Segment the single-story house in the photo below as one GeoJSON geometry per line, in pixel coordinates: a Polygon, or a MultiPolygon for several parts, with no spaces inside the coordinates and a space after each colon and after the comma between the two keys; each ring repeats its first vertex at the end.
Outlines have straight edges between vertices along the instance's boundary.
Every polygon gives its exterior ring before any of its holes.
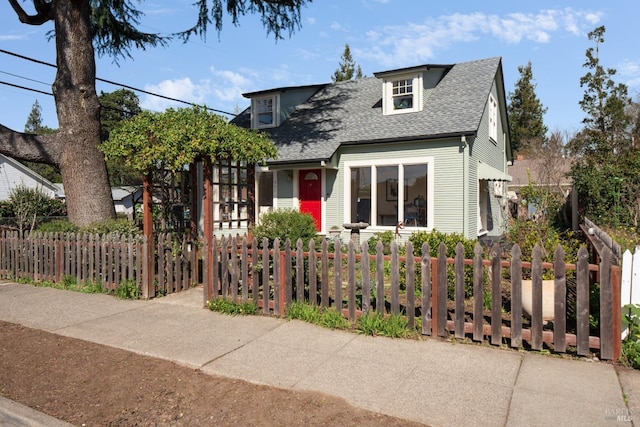
{"type": "Polygon", "coordinates": [[[0,200],[4,201],[9,199],[12,190],[21,185],[31,188],[36,188],[41,190],[52,198],[64,198],[64,192],[55,184],[51,182],[34,171],[11,157],[5,156],[0,154],[0,200]]]}
{"type": "Polygon", "coordinates": [[[120,187],[113,187],[111,188],[116,214],[125,214],[129,219],[133,219],[135,211],[134,210],[136,204],[140,205],[142,202],[142,186],[122,186],[120,187]]]}
{"type": "Polygon", "coordinates": [[[523,188],[531,186],[535,189],[545,188],[562,196],[565,202],[564,209],[561,213],[564,217],[565,222],[572,223],[574,229],[577,229],[577,200],[572,199],[578,195],[573,190],[573,180],[570,174],[574,159],[560,155],[552,155],[548,153],[544,155],[535,156],[518,154],[514,162],[508,166],[508,174],[512,177],[512,181],[508,183],[508,194],[510,215],[515,218],[535,218],[538,214],[538,206],[526,200],[522,195],[523,188]]]}
{"type": "Polygon", "coordinates": [[[267,131],[277,148],[279,156],[256,170],[255,199],[257,213],[280,208],[291,208],[310,213],[314,217],[319,234],[339,227],[346,234],[353,224],[367,224],[361,232],[366,238],[376,232],[394,229],[404,237],[417,230],[435,230],[461,233],[470,238],[501,235],[507,222],[507,186],[502,183],[511,180],[506,169],[512,158],[501,57],[445,65],[430,64],[378,72],[372,77],[330,84],[275,88],[244,94],[252,105],[233,120],[235,125],[267,131]]]}

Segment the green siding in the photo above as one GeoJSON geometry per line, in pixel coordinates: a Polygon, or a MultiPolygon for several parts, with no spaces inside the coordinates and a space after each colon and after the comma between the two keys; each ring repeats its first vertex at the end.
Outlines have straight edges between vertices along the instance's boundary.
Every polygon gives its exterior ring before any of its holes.
{"type": "MultiPolygon", "coordinates": [[[[348,161],[359,161],[402,158],[433,157],[434,189],[434,228],[444,232],[463,232],[463,221],[464,209],[462,193],[463,189],[463,157],[459,139],[451,139],[447,140],[433,140],[414,143],[393,143],[394,150],[389,152],[389,144],[382,144],[343,148],[339,163],[339,171],[336,184],[340,187],[339,203],[338,208],[340,216],[344,210],[344,199],[342,192],[344,177],[344,164],[348,161]]],[[[331,194],[332,200],[335,195],[331,194]]],[[[328,223],[329,227],[334,224],[328,223]]]]}

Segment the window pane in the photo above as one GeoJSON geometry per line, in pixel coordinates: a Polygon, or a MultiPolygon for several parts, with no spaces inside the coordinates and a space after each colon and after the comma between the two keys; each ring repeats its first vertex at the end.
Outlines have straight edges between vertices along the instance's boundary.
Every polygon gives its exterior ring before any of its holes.
{"type": "MultiPolygon", "coordinates": [[[[265,207],[273,207],[273,172],[269,171],[265,172],[259,174],[258,190],[259,196],[258,204],[260,208],[265,207]]],[[[261,213],[264,209],[260,209],[261,213]]]]}
{"type": "Polygon", "coordinates": [[[425,164],[417,165],[405,165],[404,172],[407,194],[405,206],[405,226],[412,226],[427,227],[427,174],[428,166],[425,164]]]}
{"type": "Polygon", "coordinates": [[[351,223],[364,222],[371,224],[371,167],[364,167],[360,168],[351,168],[351,211],[350,219],[351,223]]]}
{"type": "Polygon", "coordinates": [[[377,195],[377,203],[378,225],[393,226],[397,224],[398,218],[398,200],[399,196],[398,175],[398,166],[382,166],[377,168],[377,181],[376,185],[377,195]]]}
{"type": "Polygon", "coordinates": [[[413,96],[399,96],[393,98],[394,108],[395,109],[408,109],[413,108],[413,96]]]}
{"type": "Polygon", "coordinates": [[[273,99],[269,98],[270,99],[256,100],[256,106],[258,121],[259,126],[265,125],[269,125],[273,124],[273,99]]]}

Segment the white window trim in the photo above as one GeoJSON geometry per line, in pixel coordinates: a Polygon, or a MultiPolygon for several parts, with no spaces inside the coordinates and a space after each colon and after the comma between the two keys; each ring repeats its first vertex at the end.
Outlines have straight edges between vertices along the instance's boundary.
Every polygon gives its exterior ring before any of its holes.
{"type": "Polygon", "coordinates": [[[490,93],[489,98],[488,105],[489,127],[489,137],[493,142],[497,144],[498,134],[498,105],[496,99],[490,93]]]}
{"type": "Polygon", "coordinates": [[[410,73],[408,74],[400,74],[387,77],[383,80],[383,114],[388,115],[409,113],[422,111],[423,107],[423,90],[422,73],[410,73]],[[393,82],[400,80],[412,80],[413,100],[413,108],[399,109],[397,110],[393,108],[393,82]]]}
{"type": "MultiPolygon", "coordinates": [[[[427,207],[427,227],[411,227],[411,231],[418,230],[432,230],[434,226],[434,169],[435,161],[433,156],[425,156],[421,157],[369,160],[360,160],[346,161],[344,165],[343,187],[344,195],[344,210],[343,223],[351,223],[351,168],[371,166],[371,182],[377,182],[377,167],[382,166],[398,166],[399,180],[404,181],[404,166],[420,164],[427,164],[427,193],[426,197],[427,207]]],[[[372,189],[371,196],[371,217],[375,223],[368,229],[381,229],[386,230],[396,228],[391,226],[385,226],[377,225],[377,192],[372,189]]],[[[398,186],[398,199],[403,201],[404,195],[404,185],[398,186]]],[[[404,218],[404,205],[399,202],[398,211],[399,218],[404,218]]]]}
{"type": "Polygon", "coordinates": [[[251,127],[254,129],[260,129],[271,128],[279,126],[280,118],[280,98],[279,94],[271,94],[273,95],[263,96],[252,98],[251,105],[251,127]],[[272,107],[273,109],[272,114],[274,115],[272,124],[264,125],[260,125],[258,120],[257,109],[257,101],[272,99],[272,107]]]}

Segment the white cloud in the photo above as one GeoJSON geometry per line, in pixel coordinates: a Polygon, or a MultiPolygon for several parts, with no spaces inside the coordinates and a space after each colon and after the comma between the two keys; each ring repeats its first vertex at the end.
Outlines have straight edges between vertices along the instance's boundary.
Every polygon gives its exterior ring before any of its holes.
{"type": "Polygon", "coordinates": [[[0,41],[12,41],[25,39],[26,37],[22,35],[0,35],[0,41]]]}
{"type": "Polygon", "coordinates": [[[455,14],[426,19],[422,22],[417,22],[401,25],[392,25],[380,28],[374,28],[366,33],[368,43],[375,47],[368,49],[362,49],[357,52],[359,57],[370,59],[385,65],[399,65],[420,62],[434,57],[437,50],[442,50],[455,43],[466,43],[489,37],[508,44],[517,44],[527,41],[538,44],[548,44],[554,35],[565,33],[579,36],[591,29],[592,25],[600,20],[601,14],[565,8],[542,10],[536,13],[512,13],[504,15],[488,15],[480,12],[465,14],[455,14]]]}
{"type": "Polygon", "coordinates": [[[213,86],[212,94],[214,97],[217,105],[231,105],[240,103],[244,99],[242,93],[248,92],[251,85],[252,79],[241,74],[241,73],[229,70],[216,70],[215,67],[211,67],[211,71],[215,78],[215,83],[213,86]]]}
{"type": "Polygon", "coordinates": [[[625,82],[625,84],[631,88],[640,89],[640,61],[633,61],[627,60],[620,65],[616,70],[625,82]]]}
{"type": "MultiPolygon", "coordinates": [[[[154,85],[146,85],[145,90],[172,98],[197,104],[201,104],[205,103],[207,95],[211,93],[210,81],[204,79],[198,83],[194,83],[188,78],[172,80],[166,80],[154,85]]],[[[184,107],[185,104],[150,95],[146,95],[141,104],[142,108],[154,111],[163,111],[168,108],[174,107],[184,107]]]]}
{"type": "Polygon", "coordinates": [[[316,18],[310,17],[308,18],[307,19],[307,23],[311,25],[317,24],[316,23],[316,18]]]}
{"type": "Polygon", "coordinates": [[[347,32],[348,30],[343,26],[339,23],[334,21],[333,23],[332,21],[330,28],[334,31],[338,31],[347,32]]]}

